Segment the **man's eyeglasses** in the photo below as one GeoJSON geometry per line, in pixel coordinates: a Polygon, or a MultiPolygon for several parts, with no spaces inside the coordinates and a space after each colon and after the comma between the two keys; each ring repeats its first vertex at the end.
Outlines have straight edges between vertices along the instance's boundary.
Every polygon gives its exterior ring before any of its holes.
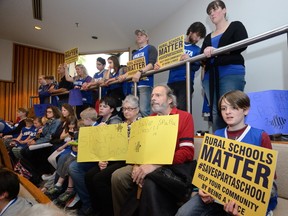
{"type": "Polygon", "coordinates": [[[131,111],[137,109],[137,106],[136,108],[128,107],[122,107],[123,112],[126,111],[131,111]]]}

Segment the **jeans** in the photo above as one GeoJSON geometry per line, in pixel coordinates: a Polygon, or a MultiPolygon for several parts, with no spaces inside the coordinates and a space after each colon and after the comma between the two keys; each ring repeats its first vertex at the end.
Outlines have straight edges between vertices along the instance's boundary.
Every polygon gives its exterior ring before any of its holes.
{"type": "Polygon", "coordinates": [[[191,198],[191,199],[178,209],[178,211],[175,216],[189,216],[193,215],[202,216],[224,216],[228,215],[223,209],[223,205],[216,203],[205,204],[202,200],[198,194],[197,194],[191,198]]]}
{"type": "MultiPolygon", "coordinates": [[[[219,93],[220,97],[224,95],[226,93],[233,90],[238,90],[243,91],[246,83],[244,75],[226,75],[228,76],[221,77],[219,80],[219,93]]],[[[216,91],[214,88],[213,94],[214,92],[213,111],[212,109],[213,124],[212,126],[213,132],[219,129],[226,127],[226,124],[223,119],[220,113],[218,113],[218,102],[216,98],[216,91]]],[[[206,95],[209,102],[210,104],[209,80],[203,80],[202,84],[206,95]]]]}
{"type": "Polygon", "coordinates": [[[79,196],[81,201],[82,201],[82,207],[83,209],[87,209],[91,207],[90,197],[87,189],[85,183],[85,175],[89,170],[97,165],[97,163],[93,162],[83,162],[79,163],[76,161],[74,161],[70,164],[68,172],[72,179],[74,184],[74,188],[76,192],[79,196]]]}
{"type": "MultiPolygon", "coordinates": [[[[143,116],[143,117],[147,116],[151,114],[150,108],[151,108],[150,104],[152,89],[152,87],[148,86],[142,86],[137,88],[137,95],[139,98],[140,111],[143,116]]],[[[134,89],[132,87],[132,93],[134,93],[134,89]]]]}

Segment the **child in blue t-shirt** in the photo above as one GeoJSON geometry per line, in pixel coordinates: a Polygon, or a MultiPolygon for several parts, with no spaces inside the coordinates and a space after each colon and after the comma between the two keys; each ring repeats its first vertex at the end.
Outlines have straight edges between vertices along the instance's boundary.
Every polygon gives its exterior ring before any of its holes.
{"type": "Polygon", "coordinates": [[[24,119],[26,126],[21,129],[21,133],[19,134],[17,138],[13,138],[9,144],[12,149],[13,154],[17,159],[21,158],[21,156],[20,152],[22,148],[26,147],[29,139],[30,139],[31,135],[35,134],[35,128],[33,124],[33,119],[29,118],[24,119]]]}
{"type": "MultiPolygon", "coordinates": [[[[227,127],[215,131],[215,135],[247,143],[253,145],[260,146],[264,148],[272,149],[271,141],[267,133],[262,130],[252,127],[249,125],[245,124],[245,116],[247,116],[249,112],[250,104],[250,99],[246,94],[239,90],[235,90],[227,93],[222,96],[219,101],[218,106],[224,121],[227,123],[227,127]]],[[[236,216],[240,215],[238,211],[238,206],[234,201],[230,201],[223,206],[214,200],[210,195],[199,189],[199,193],[194,196],[179,209],[176,216],[201,215],[212,216],[217,215],[221,216],[232,215],[236,216]]],[[[272,211],[276,208],[278,195],[276,183],[274,179],[271,194],[267,210],[267,216],[273,215],[272,211]]]]}

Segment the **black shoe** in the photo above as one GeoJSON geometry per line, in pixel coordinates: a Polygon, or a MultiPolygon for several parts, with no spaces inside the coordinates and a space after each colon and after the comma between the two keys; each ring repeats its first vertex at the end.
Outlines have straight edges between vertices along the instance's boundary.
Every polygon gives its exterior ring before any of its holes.
{"type": "Polygon", "coordinates": [[[97,216],[96,212],[90,207],[89,208],[85,208],[81,207],[82,208],[78,209],[77,214],[79,216],[97,216]]]}

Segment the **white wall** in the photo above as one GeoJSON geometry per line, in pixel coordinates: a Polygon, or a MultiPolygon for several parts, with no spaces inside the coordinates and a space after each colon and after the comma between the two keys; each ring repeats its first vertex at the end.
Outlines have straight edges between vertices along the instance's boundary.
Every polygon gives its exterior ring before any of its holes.
{"type": "Polygon", "coordinates": [[[0,40],[0,65],[1,69],[0,76],[0,80],[11,81],[13,81],[12,70],[12,66],[13,48],[13,42],[1,39],[0,40]]]}
{"type": "MultiPolygon", "coordinates": [[[[287,62],[288,58],[287,45],[287,34],[286,34],[249,46],[244,53],[246,69],[246,82],[245,92],[259,91],[273,89],[288,89],[288,75],[287,70],[288,66],[287,62]]],[[[255,36],[287,24],[288,16],[287,10],[288,2],[284,0],[276,0],[268,3],[258,0],[244,0],[238,1],[226,0],[227,13],[229,21],[239,20],[244,24],[248,32],[249,37],[255,36]]],[[[171,14],[170,18],[156,28],[149,31],[150,43],[156,46],[165,41],[174,37],[185,33],[190,24],[196,21],[201,21],[206,27],[208,33],[212,31],[213,27],[206,13],[206,8],[210,1],[204,0],[201,1],[194,0],[188,1],[185,6],[175,14],[171,14]]],[[[202,107],[203,99],[201,95],[201,86],[199,70],[194,81],[194,93],[192,101],[193,114],[195,125],[195,130],[205,130],[210,129],[207,122],[203,120],[202,113],[202,107]]],[[[156,74],[155,83],[166,83],[168,74],[156,74]]],[[[198,44],[201,46],[202,41],[198,44]]]]}

